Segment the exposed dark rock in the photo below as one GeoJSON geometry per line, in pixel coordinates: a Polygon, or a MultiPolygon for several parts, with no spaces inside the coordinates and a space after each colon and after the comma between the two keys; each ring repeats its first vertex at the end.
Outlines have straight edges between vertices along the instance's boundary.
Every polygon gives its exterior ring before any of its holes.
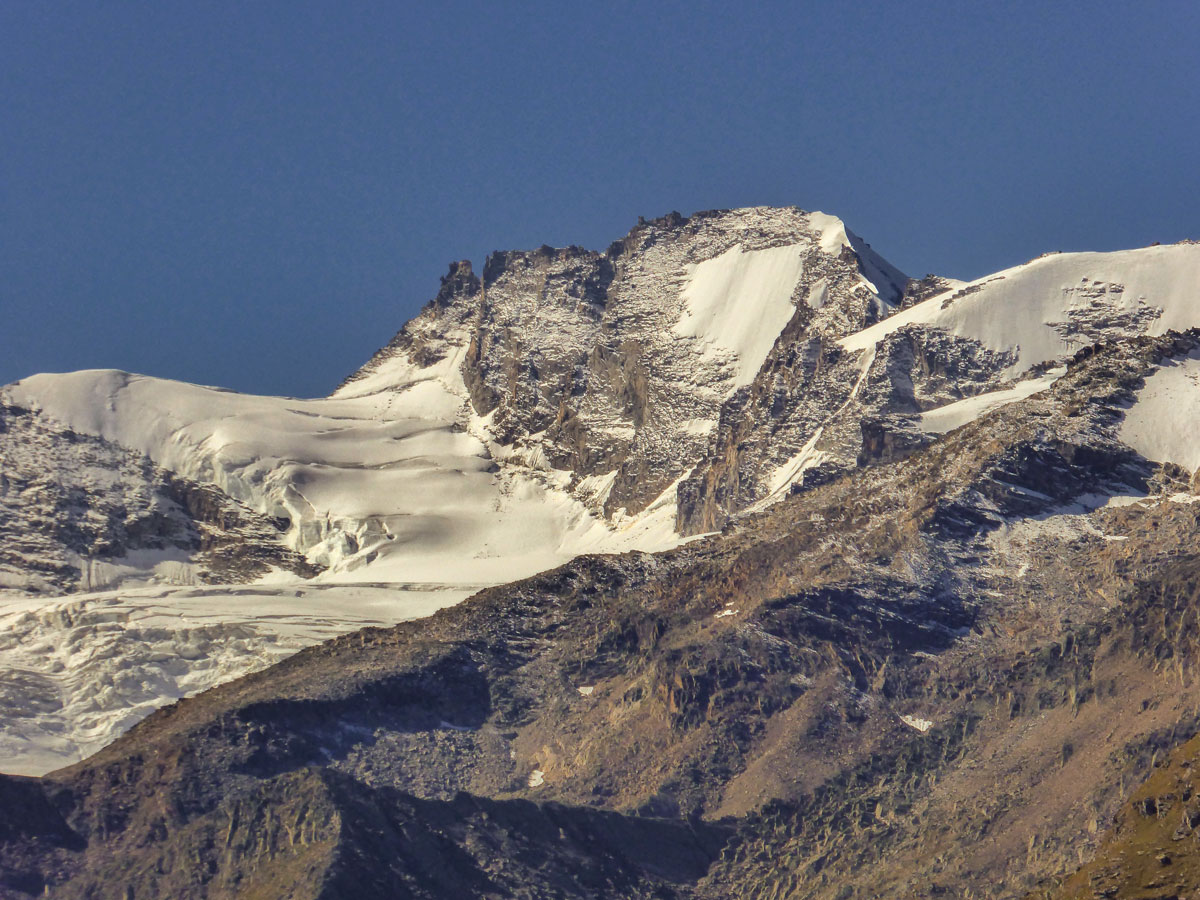
{"type": "Polygon", "coordinates": [[[149,458],[100,438],[72,432],[34,412],[0,403],[0,416],[6,439],[0,443],[0,578],[7,574],[11,584],[33,590],[57,592],[106,586],[104,565],[126,565],[126,557],[139,551],[152,551],[164,559],[190,563],[199,582],[250,581],[276,567],[310,577],[320,571],[282,543],[279,524],[237,502],[212,485],[196,483],[154,465],[149,458]]]}

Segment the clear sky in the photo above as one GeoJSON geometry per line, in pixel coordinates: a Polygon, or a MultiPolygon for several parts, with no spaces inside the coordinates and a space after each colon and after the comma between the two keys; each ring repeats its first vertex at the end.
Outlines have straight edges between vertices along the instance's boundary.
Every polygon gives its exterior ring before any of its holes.
{"type": "Polygon", "coordinates": [[[576,243],[602,249],[644,216],[746,205],[796,205],[839,215],[880,252],[908,273],[975,277],[1050,250],[1115,249],[1200,235],[1200,3],[1188,2],[679,2],[203,2],[171,0],[0,0],[0,384],[39,371],[113,367],[263,393],[323,395],[388,339],[433,294],[449,260],[469,258],[478,266],[490,250],[576,243]]]}

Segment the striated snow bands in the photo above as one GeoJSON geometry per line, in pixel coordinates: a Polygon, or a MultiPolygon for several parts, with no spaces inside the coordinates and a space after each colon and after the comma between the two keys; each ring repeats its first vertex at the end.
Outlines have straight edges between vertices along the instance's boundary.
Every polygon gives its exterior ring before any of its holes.
{"type": "Polygon", "coordinates": [[[699,338],[705,344],[705,357],[728,353],[736,366],[731,389],[751,384],[779,335],[795,312],[792,295],[803,269],[803,256],[798,246],[787,246],[746,252],[740,247],[734,247],[717,257],[689,267],[689,276],[682,294],[686,304],[684,313],[673,329],[680,336],[699,338]],[[755,309],[755,315],[746,315],[746,309],[755,309]]]}

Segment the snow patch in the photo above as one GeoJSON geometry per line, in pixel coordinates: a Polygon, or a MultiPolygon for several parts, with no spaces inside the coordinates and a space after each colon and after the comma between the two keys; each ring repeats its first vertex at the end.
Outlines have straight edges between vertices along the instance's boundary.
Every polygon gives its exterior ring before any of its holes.
{"type": "Polygon", "coordinates": [[[714,419],[692,418],[680,422],[678,426],[678,430],[685,433],[700,436],[706,436],[712,433],[716,429],[718,422],[714,419]]]}
{"type": "Polygon", "coordinates": [[[1175,463],[1194,473],[1200,466],[1200,351],[1194,351],[1188,356],[1173,360],[1165,360],[1145,380],[1143,387],[1137,391],[1133,406],[1127,410],[1119,432],[1119,439],[1150,461],[1175,463]]]}
{"type": "Polygon", "coordinates": [[[1065,367],[1058,367],[1039,378],[1029,379],[1012,388],[976,395],[925,412],[919,417],[918,428],[927,433],[943,434],[974,421],[987,413],[1013,402],[1025,399],[1049,388],[1066,372],[1065,367]]]}
{"type": "Polygon", "coordinates": [[[792,297],[803,270],[803,244],[748,251],[737,246],[714,258],[688,267],[687,282],[682,292],[686,307],[672,331],[681,336],[696,338],[706,346],[705,357],[729,362],[733,371],[731,392],[753,381],[782,330],[795,312],[792,297]]]}
{"type": "Polygon", "coordinates": [[[844,223],[840,218],[817,211],[808,213],[809,224],[818,232],[818,240],[821,250],[828,254],[836,256],[846,247],[851,247],[851,243],[844,223]]]}
{"type": "Polygon", "coordinates": [[[812,310],[820,310],[825,306],[828,301],[828,279],[823,277],[813,284],[810,288],[805,302],[812,310]]]}

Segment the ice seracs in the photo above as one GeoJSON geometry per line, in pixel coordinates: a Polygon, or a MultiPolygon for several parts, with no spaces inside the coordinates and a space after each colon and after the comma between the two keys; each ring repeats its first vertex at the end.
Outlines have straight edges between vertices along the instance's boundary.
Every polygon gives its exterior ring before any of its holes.
{"type": "MultiPolygon", "coordinates": [[[[587,549],[603,549],[607,537],[619,548],[622,540],[581,503],[531,466],[510,465],[502,473],[484,441],[469,431],[464,393],[434,377],[377,391],[353,396],[314,400],[251,396],[118,372],[98,371],[30,377],[6,389],[9,397],[71,427],[147,454],[154,462],[197,481],[209,482],[261,512],[289,520],[288,543],[315,563],[330,568],[324,579],[497,583],[551,567],[587,549]]],[[[651,541],[646,550],[665,546],[651,541]]]]}
{"type": "Polygon", "coordinates": [[[304,647],[360,627],[393,625],[462,601],[473,590],[435,585],[316,585],[294,582],[277,585],[150,587],[74,595],[58,599],[0,591],[0,772],[35,776],[67,765],[101,748],[158,707],[270,665],[304,647]]]}

